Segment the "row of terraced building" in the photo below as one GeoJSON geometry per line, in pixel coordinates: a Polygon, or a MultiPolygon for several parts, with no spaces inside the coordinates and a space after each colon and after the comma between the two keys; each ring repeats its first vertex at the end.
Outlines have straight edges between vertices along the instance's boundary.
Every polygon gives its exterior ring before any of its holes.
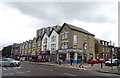
{"type": "Polygon", "coordinates": [[[110,42],[96,38],[95,39],[95,35],[81,28],[65,23],[61,26],[57,25],[55,26],[43,28],[37,30],[36,37],[35,37],[31,40],[26,41],[22,43],[18,43],[13,44],[12,53],[11,51],[12,57],[25,57],[27,61],[28,60],[32,58],[33,59],[39,59],[39,61],[47,61],[56,62],[60,60],[58,59],[62,59],[64,62],[69,63],[71,58],[74,60],[74,63],[77,63],[77,60],[81,58],[85,60],[83,61],[86,61],[92,58],[99,59],[108,59],[112,56],[113,58],[116,58],[117,54],[116,56],[117,51],[117,47],[113,47],[115,46],[110,43],[112,42],[110,42]],[[112,55],[111,54],[112,51],[112,55]]]}

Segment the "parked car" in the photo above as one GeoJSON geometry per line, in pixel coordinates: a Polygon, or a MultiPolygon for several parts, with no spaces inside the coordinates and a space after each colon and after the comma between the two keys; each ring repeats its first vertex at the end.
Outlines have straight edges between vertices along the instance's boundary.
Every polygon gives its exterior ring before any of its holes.
{"type": "Polygon", "coordinates": [[[92,59],[88,60],[88,64],[94,63],[98,63],[98,60],[95,59],[91,60],[92,59]]]}
{"type": "Polygon", "coordinates": [[[5,59],[1,59],[0,62],[0,66],[12,66],[10,67],[16,66],[20,66],[20,61],[17,61],[11,58],[3,58],[5,59]]]}
{"type": "Polygon", "coordinates": [[[21,61],[25,61],[25,57],[21,57],[20,60],[21,61]]]}
{"type": "Polygon", "coordinates": [[[109,60],[105,62],[106,67],[107,66],[111,66],[111,64],[113,65],[114,66],[119,66],[120,62],[120,60],[116,59],[112,59],[112,63],[111,62],[111,59],[109,59],[109,60]]]}
{"type": "Polygon", "coordinates": [[[99,58],[98,63],[102,63],[100,62],[105,63],[105,60],[104,59],[100,59],[99,58]]]}

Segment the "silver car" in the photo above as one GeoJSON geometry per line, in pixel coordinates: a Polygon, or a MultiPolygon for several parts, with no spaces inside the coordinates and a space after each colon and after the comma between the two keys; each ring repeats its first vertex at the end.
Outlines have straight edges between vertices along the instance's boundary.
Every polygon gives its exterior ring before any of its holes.
{"type": "Polygon", "coordinates": [[[10,67],[16,66],[20,66],[20,61],[17,61],[11,58],[5,58],[0,60],[0,65],[3,66],[12,66],[10,67]]]}
{"type": "Polygon", "coordinates": [[[111,62],[111,59],[109,59],[109,60],[105,62],[106,67],[107,66],[111,66],[111,63],[112,65],[113,66],[119,66],[120,62],[120,60],[118,59],[112,59],[112,63],[111,62]]]}

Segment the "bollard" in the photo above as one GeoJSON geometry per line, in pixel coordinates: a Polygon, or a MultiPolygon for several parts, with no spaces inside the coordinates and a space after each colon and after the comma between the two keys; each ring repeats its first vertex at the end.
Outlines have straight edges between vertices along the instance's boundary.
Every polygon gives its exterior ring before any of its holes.
{"type": "Polygon", "coordinates": [[[101,61],[101,68],[103,68],[103,65],[101,61]]]}

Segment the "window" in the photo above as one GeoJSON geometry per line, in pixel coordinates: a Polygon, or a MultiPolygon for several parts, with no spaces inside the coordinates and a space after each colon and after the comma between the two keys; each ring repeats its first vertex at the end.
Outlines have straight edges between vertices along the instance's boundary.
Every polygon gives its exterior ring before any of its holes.
{"type": "Polygon", "coordinates": [[[43,48],[44,51],[48,50],[47,49],[47,45],[44,45],[43,48]]]}
{"type": "Polygon", "coordinates": [[[77,35],[73,35],[73,45],[77,45],[77,35]]]}
{"type": "Polygon", "coordinates": [[[83,45],[85,50],[88,48],[87,43],[83,43],[85,44],[83,45]]]}
{"type": "Polygon", "coordinates": [[[52,36],[51,38],[51,42],[57,41],[56,40],[56,36],[52,36]]]}
{"type": "Polygon", "coordinates": [[[67,39],[68,37],[68,31],[67,33],[66,31],[62,33],[61,36],[62,39],[67,39]]]}
{"type": "Polygon", "coordinates": [[[61,36],[62,39],[64,39],[64,33],[62,33],[61,36]]]}
{"type": "Polygon", "coordinates": [[[61,43],[62,50],[63,49],[67,49],[68,47],[68,42],[65,41],[61,43]]]}
{"type": "Polygon", "coordinates": [[[68,42],[65,42],[65,49],[69,48],[68,47],[68,42]]]}
{"type": "Polygon", "coordinates": [[[65,35],[65,39],[69,38],[68,37],[68,32],[65,32],[64,35],[65,35]]]}
{"type": "Polygon", "coordinates": [[[56,48],[56,44],[51,44],[51,50],[55,50],[56,48]]]}
{"type": "Polygon", "coordinates": [[[84,39],[87,40],[88,36],[87,34],[84,34],[84,39]]]}
{"type": "Polygon", "coordinates": [[[47,44],[47,38],[44,39],[44,44],[47,44]]]}
{"type": "Polygon", "coordinates": [[[103,51],[104,53],[104,49],[103,47],[103,51]]]}

